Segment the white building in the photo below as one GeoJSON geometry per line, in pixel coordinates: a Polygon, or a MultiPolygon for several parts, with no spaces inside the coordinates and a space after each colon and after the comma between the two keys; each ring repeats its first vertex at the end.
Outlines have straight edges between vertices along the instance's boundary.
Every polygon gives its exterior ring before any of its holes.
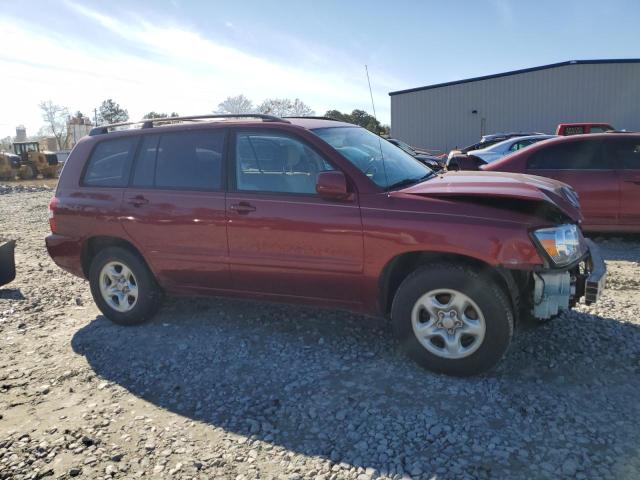
{"type": "Polygon", "coordinates": [[[67,124],[67,147],[71,148],[83,137],[89,134],[90,130],[94,127],[91,121],[88,117],[79,117],[75,116],[68,119],[67,124]]]}

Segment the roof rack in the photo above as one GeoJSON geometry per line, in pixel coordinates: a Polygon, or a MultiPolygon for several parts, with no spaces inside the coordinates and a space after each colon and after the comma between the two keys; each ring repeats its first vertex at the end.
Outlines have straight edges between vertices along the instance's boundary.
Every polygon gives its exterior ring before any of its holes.
{"type": "Polygon", "coordinates": [[[271,115],[247,113],[245,114],[221,114],[199,115],[176,117],[167,117],[148,119],[132,122],[127,122],[111,124],[92,128],[88,135],[92,136],[106,134],[121,127],[136,125],[140,125],[139,129],[144,129],[153,128],[155,124],[168,124],[186,121],[194,121],[212,119],[239,118],[253,118],[260,119],[265,122],[272,122],[291,123],[283,118],[271,115]]]}

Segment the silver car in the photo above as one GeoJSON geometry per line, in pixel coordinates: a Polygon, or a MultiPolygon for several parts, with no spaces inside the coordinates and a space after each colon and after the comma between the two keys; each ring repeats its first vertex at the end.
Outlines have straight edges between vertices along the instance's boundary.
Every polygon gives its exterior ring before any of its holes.
{"type": "Polygon", "coordinates": [[[539,135],[534,135],[510,138],[482,149],[468,151],[466,155],[472,155],[482,159],[485,163],[490,163],[503,157],[537,142],[556,137],[553,135],[547,135],[541,134],[539,135]]]}

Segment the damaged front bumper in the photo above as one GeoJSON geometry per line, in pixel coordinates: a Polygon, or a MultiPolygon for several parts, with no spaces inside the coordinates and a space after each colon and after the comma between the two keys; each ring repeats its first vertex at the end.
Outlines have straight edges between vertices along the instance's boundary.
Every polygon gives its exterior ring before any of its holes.
{"type": "Polygon", "coordinates": [[[606,266],[597,246],[590,240],[584,239],[588,248],[588,252],[577,265],[565,271],[552,270],[534,273],[533,307],[532,312],[533,316],[541,320],[548,319],[573,306],[583,297],[587,305],[594,303],[598,300],[605,287],[606,277],[606,266]]]}

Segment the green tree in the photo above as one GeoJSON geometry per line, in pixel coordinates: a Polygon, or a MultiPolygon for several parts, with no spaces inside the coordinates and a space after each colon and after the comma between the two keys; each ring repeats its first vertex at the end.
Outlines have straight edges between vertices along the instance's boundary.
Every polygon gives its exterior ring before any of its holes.
{"type": "Polygon", "coordinates": [[[390,130],[389,126],[381,124],[376,118],[365,111],[358,109],[354,109],[350,114],[341,112],[337,110],[330,110],[325,113],[325,116],[336,120],[351,123],[363,127],[370,131],[379,135],[388,135],[390,130]]]}
{"type": "Polygon", "coordinates": [[[142,118],[145,119],[153,119],[162,118],[175,117],[179,117],[179,115],[177,112],[173,112],[170,114],[164,113],[160,113],[153,111],[151,111],[143,116],[142,118]]]}
{"type": "Polygon", "coordinates": [[[98,122],[102,124],[109,124],[125,122],[129,119],[128,111],[120,107],[120,105],[115,102],[111,99],[106,99],[108,100],[103,101],[99,109],[98,122]]]}

